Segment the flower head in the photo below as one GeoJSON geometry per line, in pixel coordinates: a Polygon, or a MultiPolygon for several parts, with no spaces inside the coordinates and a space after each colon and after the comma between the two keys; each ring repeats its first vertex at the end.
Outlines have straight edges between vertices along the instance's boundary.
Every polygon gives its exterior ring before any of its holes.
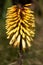
{"type": "Polygon", "coordinates": [[[22,7],[19,3],[18,5],[14,5],[14,6],[8,8],[6,16],[6,26],[7,32],[6,32],[8,36],[7,39],[11,39],[9,43],[9,44],[14,46],[14,47],[18,46],[19,47],[21,43],[22,45],[22,49],[25,49],[26,48],[26,44],[29,48],[31,46],[31,42],[33,39],[35,32],[35,22],[34,11],[33,11],[28,7],[32,5],[30,4],[26,4],[23,6],[22,7]]]}

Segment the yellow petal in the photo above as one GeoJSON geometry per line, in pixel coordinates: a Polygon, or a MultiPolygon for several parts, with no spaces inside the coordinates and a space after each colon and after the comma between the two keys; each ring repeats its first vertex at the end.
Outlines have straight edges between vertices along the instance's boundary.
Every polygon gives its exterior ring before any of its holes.
{"type": "Polygon", "coordinates": [[[23,38],[22,41],[22,48],[25,49],[26,48],[26,44],[23,38]]]}
{"type": "Polygon", "coordinates": [[[30,42],[26,39],[26,40],[28,47],[32,47],[31,46],[30,42]]]}

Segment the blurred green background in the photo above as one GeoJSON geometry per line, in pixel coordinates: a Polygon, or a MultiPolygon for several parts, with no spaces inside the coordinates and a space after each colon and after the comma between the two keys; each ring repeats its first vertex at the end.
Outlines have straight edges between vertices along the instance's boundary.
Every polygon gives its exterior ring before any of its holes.
{"type": "MultiPolygon", "coordinates": [[[[22,63],[22,65],[43,65],[43,0],[33,0],[34,2],[34,7],[36,22],[36,33],[33,43],[32,41],[32,46],[29,50],[28,52],[23,53],[24,57],[22,63]]],[[[5,21],[6,11],[8,7],[12,6],[12,4],[11,0],[0,0],[0,65],[14,65],[14,64],[11,63],[18,61],[16,60],[20,60],[19,59],[18,51],[19,53],[18,49],[14,49],[13,47],[9,45],[9,40],[7,40],[7,38],[5,26],[5,21]]],[[[19,63],[17,64],[16,62],[15,65],[18,65],[19,65],[19,63]]]]}

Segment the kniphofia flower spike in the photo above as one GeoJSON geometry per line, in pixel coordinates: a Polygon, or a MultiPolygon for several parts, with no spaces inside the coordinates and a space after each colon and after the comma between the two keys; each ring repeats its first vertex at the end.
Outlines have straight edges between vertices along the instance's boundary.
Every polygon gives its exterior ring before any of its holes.
{"type": "Polygon", "coordinates": [[[33,4],[26,4],[23,6],[22,7],[19,3],[18,5],[14,5],[10,7],[7,9],[6,20],[6,26],[7,32],[6,32],[8,36],[7,39],[11,39],[9,43],[9,44],[14,46],[15,48],[16,46],[19,47],[20,45],[20,40],[22,43],[22,49],[25,49],[27,47],[25,46],[31,47],[31,42],[33,39],[35,32],[35,20],[34,11],[33,11],[28,7],[32,5],[33,4]]]}

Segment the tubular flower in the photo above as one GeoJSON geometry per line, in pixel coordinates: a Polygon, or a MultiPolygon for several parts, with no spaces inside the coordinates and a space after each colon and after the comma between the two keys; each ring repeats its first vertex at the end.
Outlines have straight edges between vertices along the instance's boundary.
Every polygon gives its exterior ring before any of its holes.
{"type": "Polygon", "coordinates": [[[34,11],[33,11],[28,7],[32,5],[30,4],[26,4],[22,7],[19,3],[18,5],[14,5],[14,6],[8,8],[6,16],[6,26],[7,32],[6,32],[8,36],[7,35],[7,39],[11,39],[9,43],[9,44],[14,46],[14,47],[18,46],[19,48],[21,43],[22,45],[22,49],[25,49],[26,48],[26,44],[29,48],[31,46],[31,42],[33,39],[35,32],[35,22],[34,11]]]}

